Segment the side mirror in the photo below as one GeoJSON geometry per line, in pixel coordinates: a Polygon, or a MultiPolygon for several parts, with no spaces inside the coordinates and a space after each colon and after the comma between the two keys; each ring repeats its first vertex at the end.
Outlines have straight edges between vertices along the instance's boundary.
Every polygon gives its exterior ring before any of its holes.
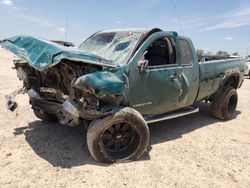
{"type": "Polygon", "coordinates": [[[138,65],[139,72],[145,72],[148,66],[148,60],[139,60],[138,65]]]}
{"type": "Polygon", "coordinates": [[[148,67],[148,60],[145,59],[145,56],[148,52],[149,51],[145,51],[145,52],[138,62],[138,68],[139,72],[145,72],[148,67]]]}

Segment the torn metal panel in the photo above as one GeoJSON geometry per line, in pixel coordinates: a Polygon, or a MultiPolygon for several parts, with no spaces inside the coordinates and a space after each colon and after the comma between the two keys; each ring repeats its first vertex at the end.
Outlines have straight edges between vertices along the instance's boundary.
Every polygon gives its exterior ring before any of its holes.
{"type": "Polygon", "coordinates": [[[23,93],[23,95],[26,91],[27,90],[23,87],[21,88],[20,88],[9,94],[10,95],[5,95],[5,101],[7,109],[13,112],[17,107],[18,105],[16,101],[15,103],[15,97],[19,94],[23,93]]]}
{"type": "Polygon", "coordinates": [[[64,59],[74,61],[86,62],[98,65],[110,67],[114,67],[111,62],[97,55],[86,52],[72,48],[67,48],[55,43],[48,41],[32,37],[22,36],[13,37],[8,39],[3,40],[1,44],[2,46],[10,51],[27,62],[34,68],[40,71],[42,71],[50,67],[54,66],[60,62],[64,59]]]}

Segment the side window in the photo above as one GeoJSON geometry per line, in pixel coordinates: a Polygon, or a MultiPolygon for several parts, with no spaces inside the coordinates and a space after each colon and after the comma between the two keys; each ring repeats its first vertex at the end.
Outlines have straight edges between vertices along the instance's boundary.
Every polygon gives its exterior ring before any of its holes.
{"type": "Polygon", "coordinates": [[[176,64],[176,57],[175,44],[175,40],[172,38],[167,38],[166,37],[158,39],[151,44],[146,51],[147,51],[146,56],[145,54],[145,59],[148,60],[148,65],[149,67],[158,66],[164,66],[169,65],[176,64]]]}
{"type": "Polygon", "coordinates": [[[180,43],[182,51],[181,55],[183,60],[182,63],[182,64],[186,65],[187,64],[191,64],[192,62],[192,56],[190,47],[188,41],[184,40],[185,39],[180,39],[180,43]]]}

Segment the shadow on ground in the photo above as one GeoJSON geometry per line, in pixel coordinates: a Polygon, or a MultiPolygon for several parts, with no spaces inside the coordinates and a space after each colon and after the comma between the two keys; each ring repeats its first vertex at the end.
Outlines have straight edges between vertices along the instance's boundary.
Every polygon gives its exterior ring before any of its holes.
{"type": "MultiPolygon", "coordinates": [[[[211,115],[210,106],[210,104],[202,103],[200,104],[199,105],[200,111],[197,113],[186,116],[185,116],[178,118],[153,124],[152,123],[150,127],[151,139],[151,144],[153,145],[159,143],[177,139],[182,137],[182,135],[183,135],[198,129],[212,124],[218,122],[224,122],[215,118],[211,115]]],[[[238,116],[241,112],[236,110],[236,112],[235,116],[238,116]]]]}
{"type": "Polygon", "coordinates": [[[17,135],[24,134],[26,140],[38,156],[39,156],[46,160],[54,166],[59,167],[65,168],[69,168],[73,166],[78,166],[86,164],[90,164],[103,165],[103,164],[96,163],[91,158],[87,150],[85,139],[85,132],[83,127],[78,127],[72,128],[61,125],[57,123],[50,123],[39,121],[35,121],[28,124],[29,125],[24,127],[16,128],[14,134],[17,135]]]}
{"type": "MultiPolygon", "coordinates": [[[[33,149],[37,155],[46,160],[54,166],[64,168],[70,168],[74,166],[80,166],[86,164],[90,164],[103,166],[107,166],[106,164],[98,163],[93,160],[90,156],[87,150],[85,138],[86,132],[83,127],[70,128],[70,127],[63,126],[57,123],[47,123],[40,121],[35,121],[30,123],[27,127],[16,128],[14,134],[17,135],[24,134],[26,140],[33,149]]],[[[199,113],[162,122],[153,124],[150,127],[151,140],[150,143],[151,145],[181,138],[183,135],[203,127],[214,123],[220,121],[210,116],[210,108],[208,104],[201,104],[199,113]]],[[[149,160],[150,158],[148,153],[143,156],[141,160],[149,160]]],[[[238,110],[237,115],[241,113],[238,110]]]]}

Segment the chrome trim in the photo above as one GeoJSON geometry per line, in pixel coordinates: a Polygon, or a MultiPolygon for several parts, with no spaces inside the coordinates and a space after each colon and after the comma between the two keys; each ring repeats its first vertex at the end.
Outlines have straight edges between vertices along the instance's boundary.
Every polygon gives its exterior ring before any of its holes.
{"type": "Polygon", "coordinates": [[[172,119],[183,116],[199,112],[199,108],[191,107],[194,109],[185,110],[187,111],[180,112],[173,114],[168,115],[159,117],[154,119],[154,117],[151,118],[153,119],[145,119],[148,124],[157,122],[167,120],[172,119]]]}

